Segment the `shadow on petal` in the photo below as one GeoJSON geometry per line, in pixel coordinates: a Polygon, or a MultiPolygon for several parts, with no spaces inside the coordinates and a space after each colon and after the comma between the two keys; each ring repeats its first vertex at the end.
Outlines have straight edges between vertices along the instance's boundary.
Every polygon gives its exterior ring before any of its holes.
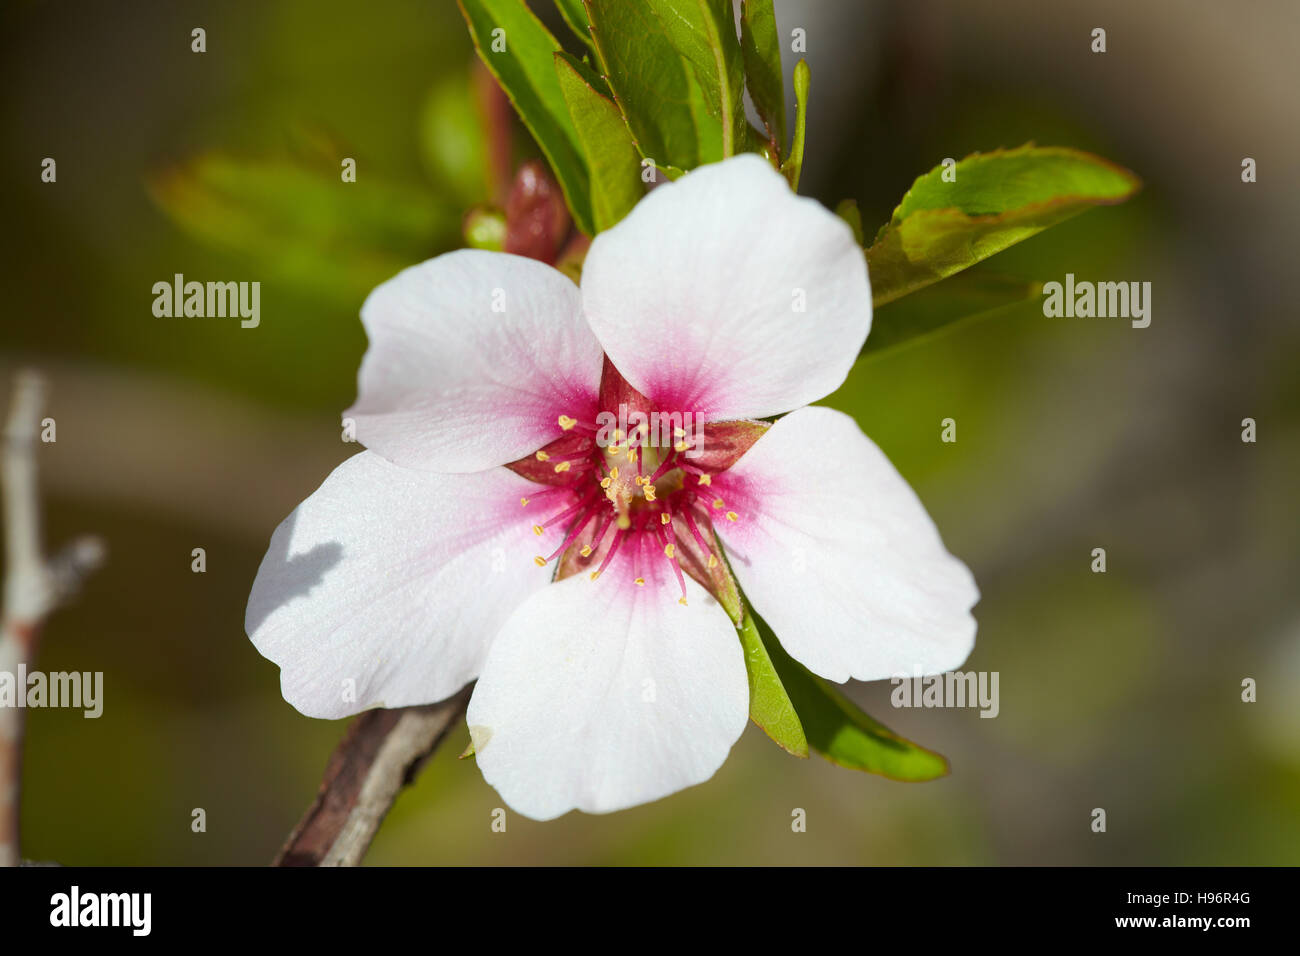
{"type": "Polygon", "coordinates": [[[245,631],[251,636],[272,613],[297,597],[309,595],[315,587],[323,583],[326,572],[338,564],[343,556],[343,545],[336,541],[323,542],[302,553],[289,556],[288,548],[297,514],[296,510],[273,535],[270,548],[262,561],[246,612],[245,631]]]}

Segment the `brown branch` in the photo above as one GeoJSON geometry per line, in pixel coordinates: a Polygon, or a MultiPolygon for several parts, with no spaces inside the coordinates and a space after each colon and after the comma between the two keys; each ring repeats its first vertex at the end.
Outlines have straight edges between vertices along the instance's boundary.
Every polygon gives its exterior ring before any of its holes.
{"type": "MultiPolygon", "coordinates": [[[[85,577],[104,560],[104,544],[94,537],[80,538],[53,559],[45,558],[41,543],[41,517],[36,457],[46,385],[42,377],[32,371],[20,371],[14,376],[12,405],[4,431],[3,467],[0,476],[3,487],[5,555],[3,613],[0,617],[0,672],[9,675],[15,694],[26,695],[27,687],[18,685],[18,674],[33,657],[44,619],[76,593],[85,577]]],[[[0,866],[16,866],[19,861],[23,710],[16,706],[0,706],[0,866]]]]}
{"type": "Polygon", "coordinates": [[[351,725],[330,758],[317,795],[271,865],[273,866],[354,866],[360,863],[383,819],[404,786],[409,785],[464,712],[473,687],[467,687],[454,697],[436,704],[390,710],[371,710],[360,715],[351,725]]]}

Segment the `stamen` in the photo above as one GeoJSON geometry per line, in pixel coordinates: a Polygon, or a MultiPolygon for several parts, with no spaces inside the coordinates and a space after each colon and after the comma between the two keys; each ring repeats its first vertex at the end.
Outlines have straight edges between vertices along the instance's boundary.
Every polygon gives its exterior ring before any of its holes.
{"type": "Polygon", "coordinates": [[[546,558],[547,562],[554,559],[563,553],[580,534],[596,513],[595,509],[590,509],[574,525],[561,543],[551,555],[546,558]]]}
{"type": "Polygon", "coordinates": [[[592,543],[587,549],[588,553],[582,556],[587,557],[593,550],[598,548],[603,540],[606,532],[611,524],[613,516],[612,512],[607,509],[601,513],[601,519],[596,532],[593,536],[592,543]]]}
{"type": "Polygon", "coordinates": [[[725,505],[723,499],[719,498],[715,498],[712,503],[712,507],[715,509],[722,509],[725,505]]]}
{"type": "Polygon", "coordinates": [[[568,451],[562,454],[558,453],[553,454],[540,451],[537,453],[539,456],[545,454],[545,458],[538,458],[543,461],[555,460],[561,462],[580,463],[578,462],[589,463],[592,455],[591,450],[589,446],[585,446],[573,451],[568,451]]]}
{"type": "Polygon", "coordinates": [[[735,522],[738,518],[738,514],[733,511],[726,512],[726,517],[728,521],[735,522]]]}
{"type": "MultiPolygon", "coordinates": [[[[569,517],[590,504],[597,494],[594,488],[586,494],[576,503],[570,507],[552,516],[543,523],[542,527],[548,527],[569,517]]],[[[535,533],[540,533],[535,530],[537,526],[534,526],[535,533]]]]}
{"type": "Polygon", "coordinates": [[[540,491],[534,492],[531,497],[524,497],[520,499],[521,506],[525,507],[534,501],[556,494],[569,494],[573,493],[573,486],[571,484],[553,487],[550,487],[540,491]]]}
{"type": "Polygon", "coordinates": [[[535,456],[538,461],[545,462],[550,459],[550,455],[545,451],[539,449],[535,454],[535,456]]]}
{"type": "Polygon", "coordinates": [[[570,430],[577,424],[577,420],[567,415],[561,414],[558,418],[558,424],[560,428],[566,432],[570,430]]]}
{"type": "MultiPolygon", "coordinates": [[[[676,452],[670,452],[648,480],[652,482],[658,480],[663,474],[676,466],[676,452]]],[[[683,452],[686,449],[676,449],[683,452]]]]}
{"type": "Polygon", "coordinates": [[[556,473],[560,473],[569,471],[571,467],[571,461],[563,461],[554,466],[554,470],[556,473]]]}
{"type": "Polygon", "coordinates": [[[669,560],[676,575],[681,592],[679,603],[686,605],[686,589],[684,577],[680,565],[675,556],[675,546],[669,541],[664,527],[656,529],[660,540],[664,547],[664,554],[669,560]]]}
{"type": "Polygon", "coordinates": [[[708,555],[707,562],[707,567],[711,570],[717,567],[718,561],[713,552],[710,546],[706,541],[695,522],[690,509],[685,507],[681,512],[685,519],[688,527],[696,541],[704,552],[708,555]]]}
{"type": "Polygon", "coordinates": [[[590,580],[595,581],[607,568],[618,551],[627,533],[626,527],[622,527],[616,533],[615,537],[611,546],[600,566],[597,570],[591,573],[590,580]]]}

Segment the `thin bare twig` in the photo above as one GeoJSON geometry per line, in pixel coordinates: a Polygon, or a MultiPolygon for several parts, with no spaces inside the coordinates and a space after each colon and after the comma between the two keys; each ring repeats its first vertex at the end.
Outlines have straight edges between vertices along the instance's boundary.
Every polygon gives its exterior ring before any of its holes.
{"type": "Polygon", "coordinates": [[[471,689],[467,687],[454,697],[436,704],[392,710],[370,710],[356,718],[331,756],[317,795],[277,856],[274,866],[357,866],[370,845],[382,821],[403,787],[409,785],[466,709],[471,689]]]}
{"type": "MultiPolygon", "coordinates": [[[[0,674],[8,675],[15,695],[26,695],[27,687],[18,685],[18,676],[33,656],[43,620],[78,590],[85,577],[103,561],[104,549],[99,539],[88,537],[79,539],[53,559],[44,558],[41,544],[40,505],[35,451],[42,424],[41,413],[46,391],[43,379],[34,372],[22,371],[15,376],[12,404],[4,432],[3,483],[6,558],[2,617],[0,621],[0,674]]],[[[0,866],[15,866],[19,861],[23,710],[17,706],[0,706],[0,866]]]]}

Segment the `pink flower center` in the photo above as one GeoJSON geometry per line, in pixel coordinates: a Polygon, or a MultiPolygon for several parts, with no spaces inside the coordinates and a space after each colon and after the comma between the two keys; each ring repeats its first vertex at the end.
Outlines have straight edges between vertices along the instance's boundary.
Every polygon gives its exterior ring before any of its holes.
{"type": "Polygon", "coordinates": [[[687,602],[684,570],[711,591],[721,564],[712,521],[738,519],[713,485],[713,476],[729,467],[766,427],[755,422],[702,424],[690,413],[661,411],[627,384],[607,361],[597,411],[585,416],[574,409],[557,415],[558,437],[530,457],[511,464],[511,469],[544,487],[520,500],[522,505],[540,512],[533,530],[539,537],[555,527],[563,530],[562,542],[549,554],[533,558],[540,567],[558,558],[560,578],[585,571],[593,581],[608,571],[624,574],[639,587],[669,572],[676,580],[682,605],[687,602]]]}
{"type": "Polygon", "coordinates": [[[555,442],[563,448],[538,450],[533,459],[551,467],[554,475],[572,475],[572,480],[522,500],[524,507],[558,494],[564,505],[533,527],[539,537],[548,528],[561,524],[567,531],[561,544],[549,555],[533,559],[542,566],[576,546],[578,559],[599,558],[599,565],[589,573],[593,581],[621,559],[636,585],[644,586],[647,573],[655,573],[648,561],[658,561],[675,576],[681,591],[680,603],[686,604],[686,586],[678,553],[679,547],[696,549],[708,571],[718,567],[708,514],[718,511],[734,522],[737,517],[711,489],[712,475],[690,461],[699,439],[681,426],[673,427],[669,443],[662,443],[662,430],[642,423],[624,432],[561,413],[557,423],[563,431],[573,433],[580,440],[555,442]]]}

